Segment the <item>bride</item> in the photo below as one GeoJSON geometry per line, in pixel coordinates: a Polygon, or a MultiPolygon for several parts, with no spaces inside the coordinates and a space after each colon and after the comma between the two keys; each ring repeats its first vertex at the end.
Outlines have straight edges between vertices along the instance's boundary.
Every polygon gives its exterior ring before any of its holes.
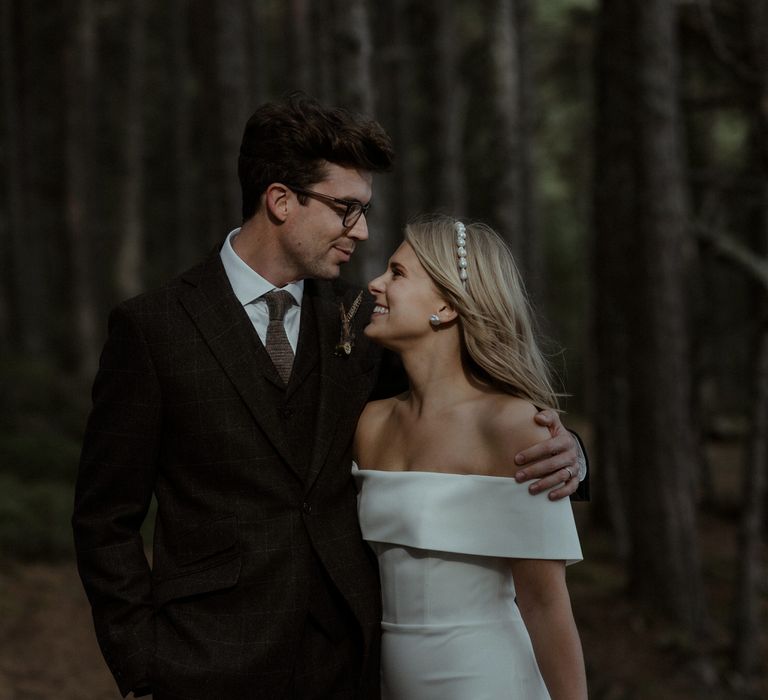
{"type": "Polygon", "coordinates": [[[410,389],[400,396],[368,404],[359,421],[355,439],[354,475],[359,489],[359,511],[362,533],[378,557],[382,589],[382,696],[384,700],[496,700],[503,698],[581,700],[587,697],[584,663],[565,580],[565,564],[582,559],[570,502],[532,495],[513,478],[518,467],[508,457],[550,436],[532,420],[539,408],[556,407],[557,399],[548,377],[548,368],[536,342],[524,289],[510,252],[497,234],[482,224],[463,224],[445,216],[410,224],[385,273],[368,284],[377,304],[365,335],[400,355],[409,378],[410,389]]]}

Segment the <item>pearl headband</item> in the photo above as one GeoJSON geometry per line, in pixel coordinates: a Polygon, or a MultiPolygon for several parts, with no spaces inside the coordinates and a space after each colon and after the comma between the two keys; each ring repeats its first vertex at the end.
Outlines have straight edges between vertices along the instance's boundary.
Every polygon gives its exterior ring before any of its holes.
{"type": "Polygon", "coordinates": [[[454,227],[456,234],[456,241],[459,275],[465,287],[468,276],[467,269],[466,230],[465,225],[459,221],[454,222],[454,227]]]}

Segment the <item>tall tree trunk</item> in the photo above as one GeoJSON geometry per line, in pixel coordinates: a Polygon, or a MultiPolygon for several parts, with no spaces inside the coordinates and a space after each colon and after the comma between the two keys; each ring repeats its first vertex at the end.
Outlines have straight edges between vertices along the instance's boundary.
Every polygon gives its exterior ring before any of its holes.
{"type": "Polygon", "coordinates": [[[312,37],[310,1],[306,0],[290,0],[289,7],[289,18],[288,25],[290,33],[289,45],[291,52],[291,65],[292,85],[297,89],[307,93],[312,93],[313,82],[312,71],[314,56],[312,37]]]}
{"type": "Polygon", "coordinates": [[[247,21],[249,14],[243,0],[220,0],[216,5],[217,49],[217,69],[219,130],[222,136],[217,172],[217,180],[220,184],[223,203],[223,216],[221,236],[227,232],[222,229],[241,221],[241,195],[236,168],[237,159],[244,126],[249,115],[249,66],[246,33],[248,29],[247,21]]]}
{"type": "Polygon", "coordinates": [[[271,64],[267,41],[266,30],[265,10],[263,0],[246,0],[246,11],[247,23],[246,38],[248,57],[249,61],[247,70],[248,78],[248,116],[266,99],[269,93],[269,75],[271,64]]]}
{"type": "MultiPolygon", "coordinates": [[[[2,224],[4,231],[3,252],[7,253],[8,266],[5,271],[8,277],[4,282],[8,291],[7,298],[8,345],[16,351],[38,355],[45,350],[47,343],[46,293],[48,284],[42,263],[44,247],[38,235],[29,235],[28,189],[26,185],[28,170],[24,150],[29,126],[23,116],[19,97],[23,82],[22,59],[18,60],[20,50],[23,46],[24,32],[35,18],[29,16],[22,28],[20,19],[23,8],[10,0],[2,0],[0,6],[1,38],[3,115],[6,138],[6,175],[7,217],[2,224]]],[[[28,108],[30,115],[35,114],[35,109],[28,108]]]]}
{"type": "Polygon", "coordinates": [[[191,146],[192,122],[190,117],[191,103],[189,84],[192,70],[188,48],[188,20],[189,0],[173,0],[171,27],[174,86],[174,135],[173,152],[175,185],[174,242],[172,253],[176,262],[176,269],[184,269],[198,256],[199,250],[196,244],[197,231],[193,221],[193,189],[196,185],[193,175],[193,158],[191,146]]]}
{"type": "Polygon", "coordinates": [[[634,72],[634,52],[624,36],[632,22],[631,7],[624,2],[604,2],[599,18],[596,49],[595,162],[593,210],[594,232],[592,244],[591,269],[593,307],[591,329],[595,350],[591,370],[594,393],[589,397],[590,411],[595,429],[595,467],[591,476],[596,518],[610,521],[619,557],[627,559],[630,549],[628,506],[631,495],[625,487],[630,485],[630,456],[629,415],[627,293],[625,282],[626,247],[631,239],[634,222],[634,196],[636,189],[636,175],[632,158],[628,156],[634,146],[634,90],[628,77],[634,72]]]}
{"type": "MultiPolygon", "coordinates": [[[[363,0],[338,0],[336,7],[337,14],[334,34],[336,101],[338,105],[370,117],[374,117],[374,106],[376,99],[373,90],[371,59],[373,47],[367,3],[363,0]]],[[[372,278],[385,254],[383,247],[386,243],[384,237],[379,237],[374,233],[385,227],[388,191],[376,183],[374,187],[375,206],[366,220],[371,235],[363,250],[359,251],[344,275],[358,283],[365,283],[372,278]]]]}
{"type": "MultiPolygon", "coordinates": [[[[744,469],[743,496],[740,525],[736,607],[734,635],[735,668],[741,673],[748,676],[758,673],[765,658],[761,634],[765,627],[765,617],[761,609],[761,597],[766,571],[762,553],[765,540],[766,522],[766,499],[768,495],[768,289],[762,289],[752,372],[753,385],[752,398],[751,432],[744,469]]],[[[757,182],[762,183],[756,222],[758,252],[764,259],[768,251],[768,175],[768,6],[764,3],[747,4],[747,25],[751,34],[749,43],[753,73],[759,82],[750,109],[753,116],[753,156],[757,182]]]]}
{"type": "Polygon", "coordinates": [[[89,199],[92,195],[90,177],[93,166],[92,142],[96,70],[97,23],[93,0],[78,0],[67,58],[67,142],[66,146],[67,180],[67,195],[66,215],[69,250],[71,258],[72,309],[75,332],[78,371],[81,376],[92,377],[97,363],[98,344],[95,319],[96,315],[92,283],[94,271],[91,257],[92,243],[90,233],[89,199]]]}
{"type": "Polygon", "coordinates": [[[314,29],[314,54],[312,58],[312,82],[313,86],[311,94],[326,104],[336,104],[339,99],[338,91],[341,87],[336,80],[345,81],[343,74],[337,78],[336,68],[337,58],[336,54],[337,44],[335,26],[336,16],[329,13],[329,9],[334,7],[333,0],[326,3],[310,3],[311,11],[311,24],[314,29]]]}
{"type": "Polygon", "coordinates": [[[430,76],[431,107],[430,152],[431,192],[429,196],[431,209],[440,210],[460,217],[466,215],[465,183],[463,161],[463,140],[466,106],[466,92],[460,79],[458,68],[460,57],[461,44],[455,0],[432,0],[430,9],[433,29],[431,33],[433,43],[430,76]]]}
{"type": "Polygon", "coordinates": [[[13,348],[19,351],[31,351],[36,343],[30,331],[24,328],[25,320],[30,318],[20,306],[25,298],[21,273],[24,269],[24,243],[22,239],[23,203],[22,175],[19,136],[20,121],[17,94],[16,50],[15,33],[13,29],[13,10],[11,0],[0,0],[0,70],[2,89],[2,107],[5,150],[5,177],[7,210],[0,218],[0,256],[7,261],[5,266],[0,297],[0,352],[6,352],[13,348]]]}
{"type": "Polygon", "coordinates": [[[765,502],[768,491],[768,312],[764,301],[754,360],[752,409],[751,414],[752,426],[745,464],[742,493],[743,497],[739,533],[737,589],[734,634],[735,669],[746,676],[756,674],[765,660],[762,639],[765,623],[761,600],[765,579],[765,567],[762,551],[764,540],[766,511],[765,502]]]}
{"type": "Polygon", "coordinates": [[[131,5],[129,53],[124,130],[123,151],[125,173],[122,185],[121,212],[121,223],[122,231],[116,271],[118,291],[121,298],[132,297],[143,289],[143,271],[145,267],[145,240],[143,215],[144,205],[144,163],[145,139],[143,113],[144,109],[146,23],[147,19],[147,0],[133,0],[131,5]]]}
{"type": "Polygon", "coordinates": [[[676,10],[672,0],[605,0],[606,8],[618,1],[632,6],[633,23],[624,36],[636,45],[637,86],[635,118],[636,146],[630,154],[637,168],[634,239],[628,251],[633,269],[629,311],[629,367],[631,458],[632,473],[636,475],[630,507],[632,550],[630,572],[632,587],[639,597],[669,616],[694,635],[701,631],[704,620],[703,587],[697,533],[694,491],[695,457],[692,430],[686,289],[688,213],[679,109],[678,57],[675,28],[676,10]]]}
{"type": "Polygon", "coordinates": [[[379,60],[375,64],[374,82],[378,87],[376,116],[387,129],[397,149],[396,167],[401,177],[377,176],[374,188],[374,208],[371,213],[370,224],[370,237],[361,251],[363,258],[359,265],[361,281],[366,282],[379,274],[389,256],[399,243],[403,226],[407,217],[409,173],[408,158],[412,142],[411,126],[407,112],[408,78],[408,36],[404,25],[406,0],[394,0],[373,6],[371,21],[374,43],[379,60]]]}
{"type": "Polygon", "coordinates": [[[366,115],[373,115],[375,102],[371,69],[372,44],[367,4],[364,0],[337,0],[335,36],[337,99],[339,105],[366,115]]]}
{"type": "Polygon", "coordinates": [[[489,19],[490,38],[494,80],[493,95],[495,107],[494,132],[494,150],[500,166],[496,181],[494,196],[495,206],[494,221],[525,270],[525,232],[523,228],[524,192],[524,181],[526,174],[524,167],[523,148],[524,129],[522,95],[521,39],[516,8],[517,0],[493,0],[489,19]]]}

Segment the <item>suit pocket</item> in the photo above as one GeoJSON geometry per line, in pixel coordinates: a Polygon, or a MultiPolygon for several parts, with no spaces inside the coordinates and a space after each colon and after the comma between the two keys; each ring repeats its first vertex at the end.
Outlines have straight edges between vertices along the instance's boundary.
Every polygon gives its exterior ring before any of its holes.
{"type": "Polygon", "coordinates": [[[167,544],[172,559],[159,568],[163,573],[154,579],[153,588],[155,604],[160,606],[172,599],[202,594],[234,586],[239,579],[241,564],[237,519],[234,513],[199,525],[182,532],[167,544]]]}
{"type": "Polygon", "coordinates": [[[239,552],[237,519],[235,514],[230,514],[195,526],[180,533],[174,542],[169,542],[169,550],[174,553],[173,559],[181,567],[185,569],[204,567],[209,563],[213,563],[230,554],[239,552]]]}

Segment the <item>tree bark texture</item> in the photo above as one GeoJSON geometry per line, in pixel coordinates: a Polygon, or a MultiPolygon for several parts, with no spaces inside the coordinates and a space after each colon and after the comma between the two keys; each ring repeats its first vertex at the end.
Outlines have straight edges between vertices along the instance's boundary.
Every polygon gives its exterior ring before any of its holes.
{"type": "MultiPolygon", "coordinates": [[[[736,609],[734,631],[734,658],[736,670],[748,677],[757,673],[766,662],[762,632],[765,628],[765,617],[761,603],[766,571],[763,551],[766,540],[766,499],[768,495],[768,286],[757,292],[758,319],[752,369],[752,390],[751,431],[744,468],[742,509],[739,536],[736,609]]],[[[757,181],[762,183],[762,192],[754,220],[755,240],[764,269],[768,269],[768,195],[768,81],[768,5],[764,3],[750,3],[747,8],[751,65],[757,84],[750,110],[752,114],[752,159],[757,181]]]]}
{"type": "Polygon", "coordinates": [[[593,259],[596,313],[594,325],[598,354],[596,378],[598,393],[592,403],[597,426],[600,464],[605,470],[603,483],[612,499],[621,499],[610,507],[621,552],[629,544],[629,571],[632,590],[644,601],[695,635],[705,623],[694,492],[695,456],[692,428],[686,295],[688,205],[683,169],[674,4],[669,0],[603,0],[598,55],[598,119],[595,211],[596,233],[593,259]]]}
{"type": "Polygon", "coordinates": [[[534,139],[532,116],[534,97],[534,87],[532,57],[530,49],[533,5],[529,0],[492,0],[489,21],[490,48],[493,68],[494,132],[494,158],[498,160],[499,167],[494,189],[494,220],[500,232],[511,246],[534,299],[542,293],[544,283],[541,277],[540,250],[535,229],[535,221],[533,145],[534,139]]]}
{"type": "Polygon", "coordinates": [[[21,224],[23,220],[23,197],[20,177],[21,165],[19,135],[19,103],[17,95],[16,62],[13,23],[13,10],[11,0],[0,0],[0,70],[2,89],[2,107],[4,140],[6,145],[5,162],[5,187],[6,209],[0,213],[0,257],[6,261],[3,267],[2,293],[0,293],[0,352],[8,352],[12,347],[17,351],[29,350],[30,340],[23,341],[23,336],[29,334],[21,329],[24,315],[19,313],[19,305],[24,294],[23,280],[19,279],[19,253],[22,246],[21,235],[21,224]]]}
{"type": "Polygon", "coordinates": [[[89,201],[92,195],[90,174],[94,164],[92,143],[97,51],[97,21],[94,3],[90,0],[79,0],[76,5],[76,16],[68,54],[67,77],[67,201],[66,214],[69,249],[71,261],[72,309],[80,376],[91,378],[95,370],[98,358],[98,340],[96,328],[96,312],[92,286],[93,274],[91,219],[89,212],[89,201]]]}
{"type": "Polygon", "coordinates": [[[28,203],[30,196],[30,167],[27,162],[26,151],[28,147],[30,126],[25,117],[35,113],[24,98],[24,84],[28,69],[22,70],[24,40],[32,21],[29,17],[23,23],[18,4],[8,0],[3,0],[0,5],[2,74],[3,119],[6,138],[5,166],[7,213],[3,222],[3,252],[7,257],[4,285],[7,292],[7,339],[9,347],[23,353],[41,354],[48,344],[46,302],[47,286],[42,243],[39,236],[30,236],[29,231],[32,221],[28,211],[28,203]]]}
{"type": "Polygon", "coordinates": [[[766,499],[768,492],[768,312],[768,306],[763,302],[763,317],[756,344],[754,362],[752,413],[751,417],[752,425],[744,471],[743,496],[739,534],[737,588],[734,633],[735,669],[746,676],[756,674],[766,662],[762,641],[765,619],[761,601],[765,583],[765,565],[763,551],[765,541],[766,499]]]}
{"type": "Polygon", "coordinates": [[[192,145],[192,131],[190,83],[191,67],[188,44],[189,10],[189,0],[173,0],[172,9],[171,36],[174,85],[174,125],[173,156],[175,180],[175,195],[173,243],[173,254],[179,269],[185,268],[193,262],[197,254],[196,238],[194,234],[193,211],[193,189],[195,185],[192,145]]]}
{"type": "Polygon", "coordinates": [[[516,0],[493,0],[490,18],[490,34],[493,75],[495,154],[500,166],[495,186],[494,199],[495,204],[494,219],[501,235],[507,240],[525,270],[525,233],[523,226],[525,164],[523,154],[524,130],[522,96],[521,33],[517,21],[516,0]]]}
{"type": "Polygon", "coordinates": [[[466,215],[463,145],[466,105],[466,92],[459,77],[459,67],[461,45],[458,28],[457,7],[455,0],[433,0],[429,10],[432,20],[431,42],[430,99],[433,107],[430,111],[431,116],[429,169],[433,176],[429,178],[431,188],[429,208],[460,217],[466,215]]]}
{"type": "MultiPolygon", "coordinates": [[[[236,168],[237,159],[244,126],[249,115],[249,97],[247,40],[246,33],[249,28],[245,0],[220,0],[216,4],[217,73],[219,129],[221,136],[221,151],[218,158],[217,179],[221,187],[224,220],[234,225],[241,220],[241,194],[236,168]]],[[[222,238],[227,231],[221,231],[222,238]]]]}
{"type": "Polygon", "coordinates": [[[121,202],[121,238],[117,262],[116,279],[120,298],[136,296],[143,288],[143,274],[145,266],[144,197],[145,174],[144,169],[144,106],[147,5],[146,0],[133,0],[130,6],[130,34],[128,67],[123,144],[124,172],[121,202]]]}
{"type": "Polygon", "coordinates": [[[295,88],[309,94],[313,93],[314,84],[312,72],[313,62],[317,60],[314,54],[312,37],[311,16],[311,3],[307,0],[290,0],[288,13],[290,19],[288,23],[290,34],[290,41],[292,82],[295,88]]]}
{"type": "Polygon", "coordinates": [[[336,0],[336,19],[334,48],[336,69],[337,101],[338,105],[366,115],[373,115],[375,98],[371,73],[371,57],[373,51],[367,3],[363,0],[336,0]]]}
{"type": "Polygon", "coordinates": [[[634,68],[634,53],[625,38],[625,33],[632,23],[631,7],[623,3],[605,2],[599,17],[596,48],[595,161],[591,269],[593,308],[590,328],[595,348],[591,370],[592,394],[589,398],[590,410],[596,434],[594,468],[591,475],[597,518],[610,521],[619,557],[626,559],[630,551],[629,515],[631,456],[630,436],[628,350],[629,338],[627,307],[630,290],[626,288],[624,263],[634,224],[634,194],[636,190],[636,175],[632,158],[628,157],[634,146],[634,91],[628,77],[634,68]]]}
{"type": "Polygon", "coordinates": [[[676,9],[672,0],[631,0],[633,22],[626,37],[636,45],[637,85],[635,120],[636,146],[632,155],[637,173],[632,244],[627,249],[632,270],[628,312],[631,457],[632,473],[643,477],[634,481],[630,510],[632,546],[630,573],[632,586],[639,596],[674,619],[695,636],[704,626],[704,605],[694,492],[695,458],[692,430],[686,296],[686,273],[689,254],[686,232],[689,218],[685,186],[679,105],[678,58],[675,31],[676,9]]]}

